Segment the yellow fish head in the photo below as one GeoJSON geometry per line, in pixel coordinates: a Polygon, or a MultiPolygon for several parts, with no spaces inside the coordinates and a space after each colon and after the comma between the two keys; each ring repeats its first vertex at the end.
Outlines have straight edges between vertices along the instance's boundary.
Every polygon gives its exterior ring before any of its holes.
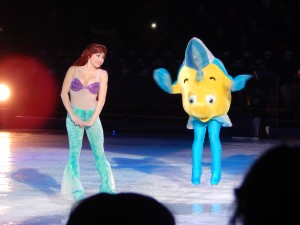
{"type": "Polygon", "coordinates": [[[212,118],[218,116],[223,115],[227,113],[229,109],[231,101],[231,94],[230,87],[232,82],[223,72],[217,65],[213,64],[209,64],[207,67],[203,68],[203,74],[200,81],[197,78],[197,70],[195,70],[186,66],[182,67],[178,76],[177,83],[172,85],[173,93],[182,93],[182,104],[184,109],[186,113],[190,115],[199,118],[203,122],[207,122],[212,118]]]}

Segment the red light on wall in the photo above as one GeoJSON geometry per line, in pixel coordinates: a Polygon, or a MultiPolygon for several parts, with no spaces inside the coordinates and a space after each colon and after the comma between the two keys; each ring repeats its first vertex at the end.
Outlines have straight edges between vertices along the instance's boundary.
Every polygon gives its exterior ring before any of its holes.
{"type": "Polygon", "coordinates": [[[57,106],[59,98],[59,92],[55,75],[52,70],[47,67],[43,62],[38,59],[31,56],[21,55],[10,55],[0,59],[0,72],[1,78],[0,83],[5,83],[6,87],[2,85],[3,95],[1,98],[7,98],[8,93],[7,91],[7,87],[10,89],[10,96],[9,101],[0,103],[6,105],[9,112],[9,116],[14,118],[9,119],[10,126],[17,127],[21,124],[16,118],[23,118],[25,119],[24,123],[30,119],[29,128],[40,128],[44,126],[53,115],[57,106]],[[38,118],[40,119],[33,119],[38,118]]]}

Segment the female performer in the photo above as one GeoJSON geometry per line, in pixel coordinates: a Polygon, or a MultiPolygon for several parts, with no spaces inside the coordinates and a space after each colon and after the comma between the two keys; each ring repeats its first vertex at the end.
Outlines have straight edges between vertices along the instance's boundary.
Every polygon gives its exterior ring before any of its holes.
{"type": "Polygon", "coordinates": [[[89,44],[78,59],[69,68],[65,76],[61,92],[61,99],[67,111],[66,125],[68,134],[69,144],[69,159],[63,175],[61,193],[67,198],[71,198],[77,200],[84,198],[84,189],[80,181],[80,175],[79,158],[82,147],[82,143],[84,132],[86,132],[95,160],[96,167],[100,175],[101,182],[99,189],[100,192],[115,193],[115,186],[114,179],[109,162],[106,158],[103,145],[104,141],[104,136],[101,122],[99,116],[103,108],[106,99],[108,76],[107,71],[100,68],[104,61],[107,51],[105,45],[95,44],[89,44]]]}

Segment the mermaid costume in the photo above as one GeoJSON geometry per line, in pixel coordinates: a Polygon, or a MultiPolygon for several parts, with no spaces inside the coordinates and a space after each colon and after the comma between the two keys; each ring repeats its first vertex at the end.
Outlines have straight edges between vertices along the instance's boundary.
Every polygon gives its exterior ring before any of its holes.
{"type": "MultiPolygon", "coordinates": [[[[69,199],[79,200],[83,198],[85,193],[84,189],[80,181],[80,171],[79,160],[84,132],[86,132],[95,160],[96,168],[100,176],[100,181],[99,192],[115,193],[115,185],[114,178],[109,161],[106,158],[103,145],[104,143],[104,137],[103,130],[100,118],[96,119],[92,126],[82,127],[75,125],[68,113],[66,120],[66,125],[68,134],[69,148],[69,159],[66,167],[65,168],[62,181],[61,192],[63,196],[69,199]]],[[[86,89],[92,94],[95,95],[99,93],[100,86],[100,82],[96,82],[84,87],[78,78],[74,78],[71,84],[71,91],[77,92],[86,89]]],[[[79,117],[83,121],[88,121],[93,115],[95,109],[84,110],[74,106],[72,106],[74,114],[79,117]]]]}

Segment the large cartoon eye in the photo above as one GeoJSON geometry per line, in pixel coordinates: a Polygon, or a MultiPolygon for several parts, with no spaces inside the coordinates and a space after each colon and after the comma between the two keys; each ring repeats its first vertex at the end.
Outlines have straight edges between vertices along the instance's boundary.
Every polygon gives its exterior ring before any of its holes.
{"type": "Polygon", "coordinates": [[[210,104],[212,104],[216,101],[216,97],[213,95],[207,95],[206,97],[206,101],[210,104]]]}
{"type": "Polygon", "coordinates": [[[195,103],[197,99],[196,95],[191,95],[189,98],[189,102],[190,104],[194,104],[195,103]]]}

